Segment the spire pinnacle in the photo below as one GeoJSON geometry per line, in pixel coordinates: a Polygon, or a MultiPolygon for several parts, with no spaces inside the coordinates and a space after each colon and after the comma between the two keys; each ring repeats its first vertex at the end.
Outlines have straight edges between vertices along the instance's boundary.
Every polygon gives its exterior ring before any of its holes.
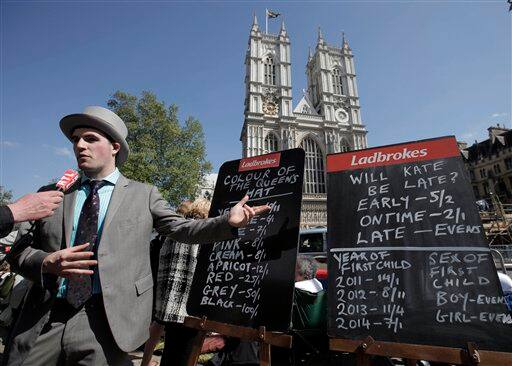
{"type": "Polygon", "coordinates": [[[318,44],[323,44],[324,42],[322,31],[319,25],[318,30],[318,44]]]}
{"type": "Polygon", "coordinates": [[[309,61],[313,58],[311,48],[309,45],[308,50],[308,61],[309,61]]]}
{"type": "Polygon", "coordinates": [[[285,37],[287,36],[287,32],[285,26],[284,19],[281,23],[280,34],[280,36],[285,37]]]}
{"type": "Polygon", "coordinates": [[[349,50],[350,52],[350,47],[348,42],[345,36],[345,32],[342,32],[342,49],[349,50]]]}
{"type": "Polygon", "coordinates": [[[255,11],[253,14],[253,19],[252,30],[255,31],[259,30],[258,22],[255,11]]]}

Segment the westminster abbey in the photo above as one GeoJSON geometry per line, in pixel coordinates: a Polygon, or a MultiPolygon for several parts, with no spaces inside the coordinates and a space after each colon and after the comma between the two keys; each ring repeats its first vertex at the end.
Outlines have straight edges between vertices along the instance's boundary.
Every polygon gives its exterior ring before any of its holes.
{"type": "Polygon", "coordinates": [[[301,227],[327,226],[326,199],[326,154],[367,148],[367,131],[361,117],[353,54],[347,40],[343,37],[340,46],[327,45],[319,28],[317,42],[314,52],[310,51],[306,65],[307,85],[299,102],[295,105],[293,101],[291,75],[290,39],[283,23],[278,34],[267,34],[261,30],[254,15],[245,59],[246,69],[245,83],[246,87],[244,122],[240,138],[242,143],[243,157],[250,157],[275,151],[299,147],[303,148],[306,153],[301,221],[301,227]]]}

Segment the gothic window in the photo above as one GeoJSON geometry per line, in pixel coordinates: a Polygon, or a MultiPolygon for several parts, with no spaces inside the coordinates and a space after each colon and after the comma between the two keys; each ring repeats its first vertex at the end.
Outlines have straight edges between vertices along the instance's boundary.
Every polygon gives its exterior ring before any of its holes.
{"type": "Polygon", "coordinates": [[[265,77],[264,83],[268,85],[275,85],[275,81],[276,77],[275,72],[275,67],[273,58],[271,56],[267,56],[264,61],[264,79],[265,77]]]}
{"type": "Polygon", "coordinates": [[[351,149],[350,145],[346,139],[342,139],[340,148],[341,152],[347,152],[351,150],[351,149]]]}
{"type": "Polygon", "coordinates": [[[309,194],[325,193],[325,173],[322,153],[317,143],[311,137],[306,137],[301,143],[300,147],[304,149],[306,154],[305,159],[304,182],[304,187],[303,189],[304,193],[309,194]]]}
{"type": "Polygon", "coordinates": [[[479,186],[474,185],[476,186],[473,186],[474,193],[477,198],[480,197],[480,193],[478,187],[479,186]]]}
{"type": "Polygon", "coordinates": [[[487,195],[489,194],[489,186],[487,182],[484,182],[483,185],[484,190],[484,194],[487,195]]]}
{"type": "Polygon", "coordinates": [[[264,141],[264,149],[263,154],[274,152],[279,150],[278,145],[278,140],[275,134],[271,132],[269,133],[268,133],[264,141]]]}
{"type": "Polygon", "coordinates": [[[332,76],[333,78],[333,90],[335,94],[343,94],[342,82],[342,78],[341,73],[339,68],[335,68],[334,67],[332,76]]]}

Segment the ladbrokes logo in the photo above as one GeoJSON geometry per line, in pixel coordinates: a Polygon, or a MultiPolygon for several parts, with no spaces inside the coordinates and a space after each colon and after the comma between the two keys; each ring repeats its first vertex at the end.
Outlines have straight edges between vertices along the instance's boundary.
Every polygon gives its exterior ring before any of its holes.
{"type": "Polygon", "coordinates": [[[395,152],[389,153],[376,152],[370,155],[364,156],[353,155],[351,161],[351,166],[355,166],[362,165],[380,163],[395,162],[399,162],[404,160],[413,159],[424,157],[428,154],[427,148],[411,150],[404,148],[402,149],[404,150],[395,152]]]}
{"type": "Polygon", "coordinates": [[[239,166],[239,172],[244,171],[262,169],[276,167],[278,167],[280,163],[280,153],[275,153],[267,155],[254,157],[250,158],[246,158],[241,160],[239,166]]]}
{"type": "Polygon", "coordinates": [[[338,172],[346,170],[355,170],[378,166],[384,166],[404,163],[409,164],[415,162],[456,157],[460,157],[460,151],[454,136],[448,136],[440,138],[416,141],[395,145],[386,146],[364,150],[327,155],[327,169],[328,173],[338,172]]]}

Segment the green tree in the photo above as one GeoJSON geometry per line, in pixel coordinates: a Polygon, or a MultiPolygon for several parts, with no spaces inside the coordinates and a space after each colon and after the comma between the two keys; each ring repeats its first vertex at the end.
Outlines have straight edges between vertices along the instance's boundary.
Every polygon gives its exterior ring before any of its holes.
{"type": "Polygon", "coordinates": [[[6,189],[2,186],[0,186],[0,205],[6,205],[12,202],[12,191],[8,190],[4,190],[6,189]]]}
{"type": "Polygon", "coordinates": [[[184,200],[193,198],[197,192],[198,184],[202,182],[205,175],[211,171],[211,165],[206,159],[205,141],[201,123],[196,119],[192,117],[187,118],[183,125],[178,121],[178,107],[174,104],[168,107],[151,92],[144,91],[140,98],[118,90],[108,102],[108,106],[126,122],[129,132],[127,140],[130,147],[130,154],[128,159],[121,169],[124,175],[131,179],[153,184],[158,187],[163,196],[172,204],[176,206],[184,200]]]}

